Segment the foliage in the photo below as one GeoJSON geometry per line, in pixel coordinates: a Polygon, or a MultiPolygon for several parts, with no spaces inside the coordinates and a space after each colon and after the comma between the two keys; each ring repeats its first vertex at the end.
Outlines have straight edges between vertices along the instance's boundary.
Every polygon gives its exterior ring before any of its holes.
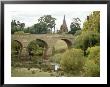
{"type": "Polygon", "coordinates": [[[68,50],[62,55],[61,60],[61,66],[66,73],[74,75],[77,74],[79,74],[83,67],[84,62],[84,58],[83,51],[79,49],[73,49],[75,48],[68,50]]]}
{"type": "Polygon", "coordinates": [[[86,30],[84,31],[89,30],[97,32],[100,32],[100,11],[93,11],[88,17],[88,19],[84,22],[83,26],[83,30],[86,30]]]}
{"type": "Polygon", "coordinates": [[[48,30],[50,33],[49,29],[50,31],[50,28],[52,33],[52,28],[56,29],[55,28],[55,21],[56,19],[50,15],[45,15],[41,17],[38,19],[39,24],[40,23],[45,23],[48,29],[48,30]]]}
{"type": "Polygon", "coordinates": [[[11,25],[11,33],[14,34],[14,32],[23,31],[26,33],[37,34],[45,34],[49,32],[52,32],[52,29],[53,27],[55,32],[55,24],[56,26],[55,21],[56,19],[50,15],[45,15],[43,16],[38,19],[38,23],[37,23],[30,27],[26,28],[25,27],[24,29],[25,25],[24,23],[20,23],[18,20],[16,23],[16,20],[12,20],[11,25]]]}
{"type": "Polygon", "coordinates": [[[24,31],[16,31],[18,32],[14,32],[14,34],[24,34],[24,31]]]}
{"type": "Polygon", "coordinates": [[[76,36],[77,36],[81,34],[82,32],[82,30],[77,30],[75,34],[73,35],[76,36]]]}
{"type": "Polygon", "coordinates": [[[84,76],[95,77],[99,77],[100,75],[100,65],[96,64],[93,60],[88,60],[90,59],[86,60],[86,62],[84,66],[84,73],[85,71],[84,76]]]}
{"type": "Polygon", "coordinates": [[[99,63],[100,51],[100,47],[98,46],[94,46],[96,47],[91,47],[90,49],[90,46],[87,50],[88,57],[89,59],[93,59],[95,62],[95,63],[99,63]]]}
{"type": "Polygon", "coordinates": [[[25,26],[25,23],[20,23],[18,20],[16,23],[16,20],[12,20],[11,25],[11,33],[14,34],[14,32],[21,31],[23,31],[25,26]]]}
{"type": "Polygon", "coordinates": [[[11,41],[11,45],[12,55],[17,55],[21,52],[22,48],[22,45],[17,41],[11,41]]]}
{"type": "Polygon", "coordinates": [[[34,25],[35,33],[38,34],[43,34],[47,33],[48,29],[47,25],[46,24],[46,23],[41,22],[39,23],[38,23],[34,25]]]}
{"type": "Polygon", "coordinates": [[[28,48],[29,55],[33,56],[36,55],[42,55],[43,53],[43,48],[38,45],[37,42],[38,41],[33,41],[28,45],[27,49],[28,48]]]}
{"type": "Polygon", "coordinates": [[[69,33],[74,35],[75,34],[77,30],[81,30],[80,25],[81,20],[78,18],[73,18],[73,22],[72,20],[70,27],[71,31],[70,29],[69,33]]]}
{"type": "Polygon", "coordinates": [[[50,60],[53,62],[60,64],[61,58],[61,54],[59,53],[60,54],[56,54],[53,56],[52,57],[50,60]]]}
{"type": "Polygon", "coordinates": [[[84,68],[84,75],[87,76],[92,76],[96,77],[100,76],[100,58],[99,60],[100,56],[100,47],[99,46],[95,46],[95,47],[88,48],[87,50],[88,56],[85,62],[85,64],[83,68],[84,68]]]}
{"type": "Polygon", "coordinates": [[[84,55],[86,55],[86,51],[88,47],[93,47],[91,46],[99,45],[100,41],[100,37],[99,33],[97,33],[93,31],[85,31],[83,32],[79,35],[75,37],[75,43],[74,44],[75,48],[79,48],[83,50],[84,51],[84,55]]]}

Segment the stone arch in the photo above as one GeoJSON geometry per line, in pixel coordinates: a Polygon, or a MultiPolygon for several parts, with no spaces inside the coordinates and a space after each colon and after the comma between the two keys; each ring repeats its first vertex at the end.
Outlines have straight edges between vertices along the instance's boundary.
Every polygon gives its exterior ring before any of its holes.
{"type": "MultiPolygon", "coordinates": [[[[27,44],[29,45],[32,41],[41,41],[39,42],[43,43],[44,46],[43,47],[44,48],[43,55],[42,54],[43,59],[47,59],[47,55],[48,45],[46,41],[41,39],[36,39],[31,41],[27,44]]],[[[43,46],[42,45],[38,43],[38,44],[41,48],[43,46]]],[[[27,45],[27,47],[28,47],[28,46],[27,45]]]]}
{"type": "Polygon", "coordinates": [[[11,41],[15,41],[20,44],[21,47],[23,47],[23,44],[18,40],[13,40],[11,41]]]}
{"type": "Polygon", "coordinates": [[[48,46],[47,42],[41,39],[36,39],[36,41],[42,41],[40,42],[44,43],[44,48],[43,55],[43,59],[47,59],[47,56],[48,46]]]}
{"type": "Polygon", "coordinates": [[[69,49],[70,47],[71,49],[72,43],[70,40],[66,39],[60,39],[64,41],[65,41],[69,49]]]}
{"type": "Polygon", "coordinates": [[[48,48],[48,46],[47,42],[41,39],[36,39],[36,41],[40,41],[40,42],[44,43],[45,48],[48,48]]]}
{"type": "MultiPolygon", "coordinates": [[[[18,54],[18,58],[20,58],[23,47],[23,45],[20,41],[16,40],[11,40],[17,42],[20,46],[21,48],[18,50],[17,48],[16,51],[18,54]]],[[[10,51],[13,52],[15,51],[10,51]]],[[[11,45],[12,45],[12,44],[11,43],[11,45]]]]}
{"type": "Polygon", "coordinates": [[[59,52],[65,52],[65,50],[71,48],[72,44],[72,42],[70,40],[61,38],[60,39],[56,39],[55,43],[53,45],[52,53],[53,55],[56,50],[57,50],[55,46],[59,46],[57,45],[63,46],[63,45],[65,46],[58,51],[59,52]],[[59,40],[63,42],[62,44],[57,44],[57,43],[59,40]]]}

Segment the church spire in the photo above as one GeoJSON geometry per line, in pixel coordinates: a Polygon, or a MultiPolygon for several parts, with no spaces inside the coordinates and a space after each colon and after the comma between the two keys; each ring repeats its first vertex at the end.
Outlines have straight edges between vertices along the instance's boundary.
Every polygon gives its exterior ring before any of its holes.
{"type": "Polygon", "coordinates": [[[64,14],[63,24],[66,25],[65,15],[64,14]]]}
{"type": "Polygon", "coordinates": [[[68,32],[68,29],[66,23],[65,14],[64,16],[63,23],[60,28],[60,31],[61,33],[66,32],[64,33],[68,32]]]}

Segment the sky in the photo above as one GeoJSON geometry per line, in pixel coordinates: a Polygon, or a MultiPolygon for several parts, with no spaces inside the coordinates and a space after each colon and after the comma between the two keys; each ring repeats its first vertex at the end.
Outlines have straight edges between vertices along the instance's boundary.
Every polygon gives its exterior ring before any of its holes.
{"type": "Polygon", "coordinates": [[[25,23],[25,27],[29,27],[35,24],[36,23],[38,23],[38,19],[42,16],[47,15],[52,15],[52,17],[56,18],[56,22],[55,20],[56,26],[55,25],[56,30],[59,30],[61,25],[62,25],[64,16],[65,14],[65,17],[68,29],[70,30],[70,25],[72,21],[73,18],[78,18],[76,17],[80,18],[81,22],[81,28],[83,27],[83,23],[86,19],[89,14],[91,14],[92,11],[95,11],[91,9],[89,10],[81,8],[79,4],[79,6],[68,4],[61,4],[63,5],[55,4],[52,5],[48,4],[35,4],[33,5],[13,5],[11,11],[10,10],[11,14],[11,18],[21,22],[25,23]]]}

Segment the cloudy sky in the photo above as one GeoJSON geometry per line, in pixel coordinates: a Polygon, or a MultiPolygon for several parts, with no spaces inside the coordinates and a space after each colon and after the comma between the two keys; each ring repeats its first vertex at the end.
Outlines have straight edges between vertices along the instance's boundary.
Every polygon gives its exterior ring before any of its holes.
{"type": "Polygon", "coordinates": [[[88,15],[93,11],[95,10],[93,9],[92,9],[88,6],[84,5],[80,5],[64,4],[60,5],[62,4],[36,4],[38,5],[34,4],[29,4],[31,5],[24,4],[20,5],[18,4],[16,5],[11,5],[11,11],[10,9],[11,15],[11,19],[14,19],[18,21],[23,22],[25,23],[25,27],[27,27],[31,26],[39,21],[37,21],[41,16],[46,15],[52,15],[52,17],[56,18],[56,30],[59,30],[61,25],[63,21],[64,15],[65,15],[67,26],[69,30],[70,26],[70,25],[72,21],[72,18],[76,18],[76,17],[80,18],[81,22],[81,28],[82,26],[82,25],[88,15]]]}

